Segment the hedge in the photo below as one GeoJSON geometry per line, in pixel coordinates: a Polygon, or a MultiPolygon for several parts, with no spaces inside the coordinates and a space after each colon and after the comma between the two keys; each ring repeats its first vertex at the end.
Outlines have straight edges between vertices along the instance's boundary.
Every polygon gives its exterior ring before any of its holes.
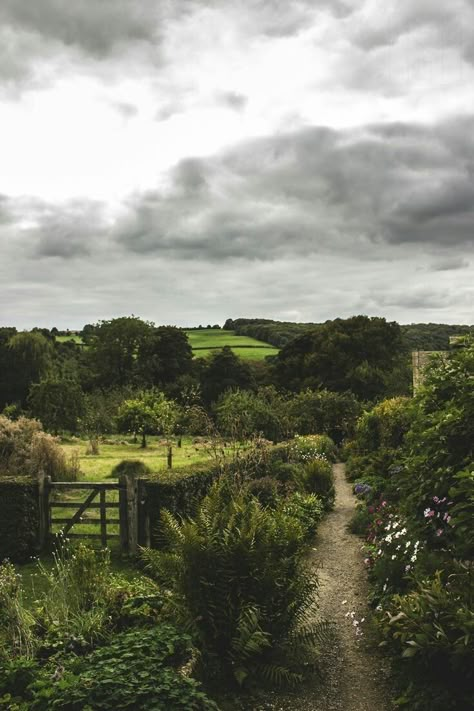
{"type": "Polygon", "coordinates": [[[175,514],[182,516],[192,516],[195,512],[198,504],[208,492],[212,484],[222,474],[222,468],[212,462],[174,469],[168,472],[160,472],[151,474],[145,483],[146,503],[150,524],[151,541],[152,545],[157,545],[159,536],[158,527],[161,509],[166,509],[175,514]]]}
{"type": "Polygon", "coordinates": [[[36,548],[39,528],[38,489],[38,483],[30,478],[22,477],[1,477],[0,482],[0,561],[6,558],[16,562],[20,562],[26,560],[37,552],[36,548]]]}

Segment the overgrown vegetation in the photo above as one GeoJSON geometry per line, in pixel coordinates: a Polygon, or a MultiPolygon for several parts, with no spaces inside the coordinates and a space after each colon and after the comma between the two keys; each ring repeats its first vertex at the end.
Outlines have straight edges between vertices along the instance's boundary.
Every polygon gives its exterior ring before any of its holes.
{"type": "Polygon", "coordinates": [[[400,688],[399,707],[415,711],[463,711],[474,704],[474,682],[472,661],[474,657],[474,540],[472,526],[474,515],[474,342],[468,340],[464,347],[437,361],[430,368],[423,387],[413,402],[392,400],[380,404],[362,416],[357,426],[355,440],[347,447],[349,476],[355,481],[355,491],[362,501],[352,527],[366,536],[366,559],[383,642],[393,655],[399,672],[400,688]]]}

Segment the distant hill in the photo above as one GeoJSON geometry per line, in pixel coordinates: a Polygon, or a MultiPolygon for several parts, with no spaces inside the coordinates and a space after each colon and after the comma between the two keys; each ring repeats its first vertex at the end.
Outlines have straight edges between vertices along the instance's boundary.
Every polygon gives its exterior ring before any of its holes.
{"type": "MultiPolygon", "coordinates": [[[[225,323],[223,328],[239,335],[243,335],[265,341],[279,348],[283,347],[294,338],[317,328],[322,324],[314,323],[297,323],[254,318],[254,319],[239,318],[237,319],[228,319],[225,323]]],[[[447,350],[449,346],[449,337],[457,335],[463,335],[470,332],[474,332],[474,326],[428,323],[401,325],[403,338],[407,351],[420,350],[447,350]]]]}

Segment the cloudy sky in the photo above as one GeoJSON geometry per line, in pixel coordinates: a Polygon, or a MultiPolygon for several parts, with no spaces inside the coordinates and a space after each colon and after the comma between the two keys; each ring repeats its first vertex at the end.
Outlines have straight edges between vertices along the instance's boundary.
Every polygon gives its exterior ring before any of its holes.
{"type": "Polygon", "coordinates": [[[431,321],[472,324],[474,316],[474,0],[267,0],[0,0],[0,325],[80,327],[85,323],[132,313],[156,322],[195,325],[242,316],[313,322],[362,312],[405,322],[431,321]]]}

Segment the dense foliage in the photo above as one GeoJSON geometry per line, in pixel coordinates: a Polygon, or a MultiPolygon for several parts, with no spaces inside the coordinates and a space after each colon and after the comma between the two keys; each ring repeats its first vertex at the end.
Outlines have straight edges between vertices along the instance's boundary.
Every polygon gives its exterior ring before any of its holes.
{"type": "Polygon", "coordinates": [[[474,342],[468,340],[463,347],[432,364],[422,388],[412,404],[398,400],[382,403],[363,416],[359,422],[354,443],[347,447],[349,471],[361,502],[353,527],[366,535],[366,559],[373,588],[374,604],[378,604],[380,629],[385,643],[399,664],[401,693],[399,706],[415,711],[464,711],[474,703],[474,681],[472,661],[474,657],[474,538],[472,524],[474,517],[474,342]]]}

